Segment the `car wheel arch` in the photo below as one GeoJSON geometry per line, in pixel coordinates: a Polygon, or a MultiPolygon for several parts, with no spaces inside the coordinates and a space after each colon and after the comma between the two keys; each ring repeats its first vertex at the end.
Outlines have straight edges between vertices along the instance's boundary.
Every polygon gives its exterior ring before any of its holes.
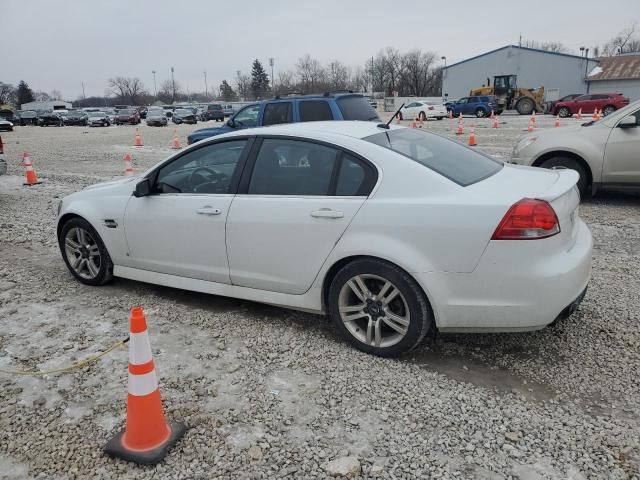
{"type": "MultiPolygon", "coordinates": [[[[100,229],[89,219],[87,217],[74,212],[68,212],[61,216],[58,222],[56,229],[57,238],[59,239],[62,230],[65,224],[69,221],[75,218],[79,218],[85,221],[90,224],[93,229],[100,235],[100,229]]],[[[108,247],[102,238],[102,240],[105,248],[110,256],[111,254],[108,247]]]]}
{"type": "Polygon", "coordinates": [[[588,162],[581,156],[573,152],[565,150],[553,150],[545,153],[537,158],[531,165],[535,167],[538,167],[547,160],[556,157],[561,156],[570,158],[574,160],[580,164],[585,170],[588,176],[588,184],[589,186],[593,185],[594,181],[592,169],[588,162]]]}
{"type": "Polygon", "coordinates": [[[321,295],[321,299],[323,311],[328,312],[328,300],[330,287],[333,280],[340,270],[347,265],[358,260],[376,260],[385,262],[400,269],[412,278],[425,296],[433,313],[436,329],[439,324],[437,311],[432,297],[430,293],[418,280],[414,275],[401,265],[395,262],[383,257],[372,255],[352,255],[338,259],[327,269],[322,282],[321,295]]]}

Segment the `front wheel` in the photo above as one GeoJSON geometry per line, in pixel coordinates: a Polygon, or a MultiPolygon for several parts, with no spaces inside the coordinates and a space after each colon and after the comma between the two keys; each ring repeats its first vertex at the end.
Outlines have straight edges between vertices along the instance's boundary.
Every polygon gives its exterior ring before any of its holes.
{"type": "Polygon", "coordinates": [[[604,107],[603,111],[603,115],[606,116],[616,111],[616,107],[612,105],[607,105],[609,106],[604,107]]]}
{"type": "Polygon", "coordinates": [[[528,98],[521,98],[516,105],[516,109],[520,115],[528,115],[532,114],[535,108],[535,105],[532,99],[528,98]]]}
{"type": "Polygon", "coordinates": [[[95,286],[102,285],[110,281],[113,276],[113,265],[107,249],[96,231],[89,222],[78,216],[69,220],[63,225],[59,238],[59,245],[64,261],[72,275],[83,284],[95,286]]]}
{"type": "Polygon", "coordinates": [[[378,259],[363,259],[350,262],[338,272],[331,283],[328,299],[328,310],[336,327],[343,337],[357,348],[365,352],[385,357],[397,356],[412,350],[422,341],[433,325],[433,314],[425,295],[414,279],[404,271],[394,265],[378,259]]]}
{"type": "Polygon", "coordinates": [[[561,107],[558,111],[558,113],[559,117],[563,118],[567,118],[571,116],[571,113],[568,107],[561,107]]]}
{"type": "Polygon", "coordinates": [[[579,179],[577,183],[577,187],[582,199],[588,194],[589,180],[587,172],[580,162],[572,158],[559,156],[557,157],[553,157],[544,161],[539,167],[551,169],[560,168],[574,169],[579,175],[579,179]]]}

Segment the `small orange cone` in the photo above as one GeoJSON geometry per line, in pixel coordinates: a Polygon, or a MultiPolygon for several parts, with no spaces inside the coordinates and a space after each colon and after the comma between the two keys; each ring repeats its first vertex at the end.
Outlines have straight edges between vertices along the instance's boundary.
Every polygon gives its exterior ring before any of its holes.
{"type": "Polygon", "coordinates": [[[454,111],[450,110],[448,112],[448,117],[449,119],[453,119],[453,112],[454,111]]]}
{"type": "Polygon", "coordinates": [[[176,130],[174,130],[174,135],[172,148],[175,149],[181,149],[181,147],[177,134],[176,130]]]}
{"type": "Polygon", "coordinates": [[[456,135],[462,135],[463,133],[463,121],[461,115],[458,119],[458,121],[456,135]]]}
{"type": "Polygon", "coordinates": [[[23,164],[25,167],[25,181],[24,185],[29,186],[35,185],[37,184],[41,184],[42,182],[38,180],[35,170],[34,170],[28,153],[24,151],[23,156],[23,164]]]}
{"type": "Polygon", "coordinates": [[[134,174],[134,171],[132,165],[132,161],[131,156],[127,153],[124,158],[125,166],[125,174],[126,176],[130,176],[134,174]]]}
{"type": "Polygon", "coordinates": [[[396,124],[400,124],[401,122],[400,114],[398,113],[396,116],[396,124]]]}
{"type": "Polygon", "coordinates": [[[531,120],[534,125],[536,124],[536,114],[535,110],[534,110],[531,117],[531,120]]]}
{"type": "Polygon", "coordinates": [[[533,132],[535,127],[534,128],[534,123],[531,121],[530,120],[527,131],[529,132],[533,132]]]}
{"type": "Polygon", "coordinates": [[[494,129],[498,129],[498,121],[497,117],[494,116],[493,119],[493,127],[494,129]]]}
{"type": "Polygon", "coordinates": [[[577,119],[581,119],[582,117],[582,108],[579,108],[577,115],[577,119]]]}
{"type": "Polygon", "coordinates": [[[473,125],[471,128],[468,144],[470,146],[475,146],[477,145],[475,137],[475,128],[473,125]]]}
{"type": "Polygon", "coordinates": [[[142,147],[143,145],[139,132],[139,130],[140,129],[136,128],[136,133],[134,142],[134,146],[137,147],[142,147]]]}
{"type": "Polygon", "coordinates": [[[495,118],[494,111],[493,109],[491,110],[490,119],[494,119],[495,118]]]}
{"type": "Polygon", "coordinates": [[[592,120],[597,120],[598,110],[597,108],[596,108],[593,113],[592,116],[592,120]]]}
{"type": "Polygon", "coordinates": [[[144,312],[141,307],[136,307],[131,310],[130,322],[127,415],[125,430],[116,434],[105,446],[105,452],[115,457],[141,464],[156,464],[163,459],[167,452],[186,431],[186,426],[181,423],[166,423],[149,340],[144,312]]]}
{"type": "Polygon", "coordinates": [[[417,128],[417,123],[415,117],[412,121],[411,126],[411,128],[417,128]]]}
{"type": "Polygon", "coordinates": [[[560,120],[558,115],[556,115],[555,121],[555,125],[553,125],[557,128],[560,127],[560,120]]]}

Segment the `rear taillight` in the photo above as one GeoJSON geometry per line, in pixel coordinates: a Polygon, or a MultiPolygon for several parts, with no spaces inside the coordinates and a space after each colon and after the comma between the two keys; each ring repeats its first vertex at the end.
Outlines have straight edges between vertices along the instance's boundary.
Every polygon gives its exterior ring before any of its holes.
{"type": "Polygon", "coordinates": [[[429,110],[434,110],[434,107],[433,106],[429,106],[428,109],[429,110]]]}
{"type": "Polygon", "coordinates": [[[560,232],[560,227],[556,213],[548,202],[542,200],[536,199],[525,198],[514,204],[507,212],[492,236],[492,240],[528,240],[546,238],[554,235],[560,232]]]}

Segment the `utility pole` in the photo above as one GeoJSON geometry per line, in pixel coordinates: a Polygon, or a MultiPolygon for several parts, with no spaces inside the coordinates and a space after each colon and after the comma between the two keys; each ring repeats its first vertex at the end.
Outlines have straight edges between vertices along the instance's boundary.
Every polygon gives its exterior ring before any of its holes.
{"type": "Polygon", "coordinates": [[[154,89],[156,101],[157,101],[157,94],[156,77],[156,72],[154,69],[152,72],[154,80],[154,89]]]}
{"type": "Polygon", "coordinates": [[[83,95],[83,99],[86,100],[85,90],[84,83],[82,80],[82,87],[83,95]]]}
{"type": "Polygon", "coordinates": [[[208,89],[207,78],[207,74],[206,70],[202,73],[204,74],[205,90],[205,95],[208,101],[209,96],[208,95],[208,89]]]}
{"type": "Polygon", "coordinates": [[[444,64],[441,77],[441,96],[443,99],[444,100],[445,93],[444,92],[444,78],[446,71],[447,66],[446,59],[447,61],[446,56],[442,56],[441,59],[443,60],[444,64]]]}
{"type": "Polygon", "coordinates": [[[172,79],[172,104],[174,104],[176,99],[175,81],[174,78],[174,67],[170,67],[172,79]]]}
{"type": "Polygon", "coordinates": [[[269,64],[271,68],[271,77],[272,93],[275,94],[275,89],[274,70],[274,59],[275,58],[271,57],[269,59],[269,64]]]}

